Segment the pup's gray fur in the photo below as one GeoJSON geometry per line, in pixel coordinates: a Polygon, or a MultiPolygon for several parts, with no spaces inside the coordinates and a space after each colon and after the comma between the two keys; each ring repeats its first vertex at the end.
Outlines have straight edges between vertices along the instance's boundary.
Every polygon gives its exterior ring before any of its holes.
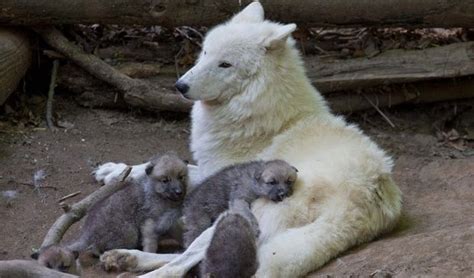
{"type": "MultiPolygon", "coordinates": [[[[216,221],[220,214],[229,209],[229,205],[236,203],[242,203],[249,208],[251,203],[259,197],[264,197],[274,201],[281,201],[292,194],[292,188],[297,176],[297,169],[282,160],[272,160],[270,161],[256,161],[233,165],[228,167],[209,177],[196,187],[186,198],[183,211],[186,230],[184,234],[184,241],[186,248],[206,229],[211,226],[216,221]]],[[[252,221],[253,227],[258,226],[257,221],[252,221]]]]}
{"type": "Polygon", "coordinates": [[[175,155],[166,154],[152,159],[146,169],[146,174],[142,180],[132,182],[123,189],[113,194],[109,197],[93,206],[88,213],[83,227],[77,239],[65,245],[55,245],[44,248],[31,256],[37,259],[42,265],[59,270],[65,271],[65,267],[70,265],[71,257],[77,257],[78,252],[88,251],[96,255],[108,250],[122,248],[129,249],[143,247],[144,251],[153,252],[157,251],[158,238],[167,233],[181,215],[181,210],[188,182],[187,167],[185,163],[175,155]]]}
{"type": "Polygon", "coordinates": [[[245,206],[242,203],[231,206],[229,210],[221,214],[216,222],[216,227],[210,244],[206,251],[205,257],[201,264],[201,277],[248,278],[255,274],[258,266],[257,257],[257,245],[256,243],[259,231],[257,227],[252,224],[257,222],[247,205],[245,206]]]}

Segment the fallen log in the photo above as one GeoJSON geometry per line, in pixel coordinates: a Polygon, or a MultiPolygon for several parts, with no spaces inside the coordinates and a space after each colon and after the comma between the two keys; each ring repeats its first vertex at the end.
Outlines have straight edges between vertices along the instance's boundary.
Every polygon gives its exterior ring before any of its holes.
{"type": "MultiPolygon", "coordinates": [[[[407,50],[401,49],[389,50],[371,58],[338,59],[333,57],[305,56],[304,60],[308,76],[319,90],[325,93],[344,90],[350,90],[389,84],[406,83],[443,78],[451,78],[474,75],[474,42],[464,42],[417,50],[407,50]]],[[[120,56],[127,51],[123,48],[113,48],[116,52],[107,51],[97,50],[98,56],[104,59],[109,59],[113,56],[120,56]]],[[[173,55],[156,53],[146,63],[154,63],[158,59],[163,61],[173,55]]],[[[175,65],[161,68],[159,73],[176,76],[175,65]]],[[[139,54],[142,49],[137,49],[133,53],[139,54]]],[[[129,60],[133,56],[127,56],[129,60]]],[[[188,69],[182,69],[183,73],[188,69]]]]}
{"type": "MultiPolygon", "coordinates": [[[[1,0],[0,5],[0,24],[28,25],[47,24],[92,24],[96,23],[109,24],[129,24],[174,26],[189,25],[205,25],[210,26],[225,20],[232,14],[236,12],[252,1],[196,0],[154,1],[150,0],[112,0],[106,1],[84,0],[58,0],[54,1],[48,0],[25,1],[11,0],[1,0]]],[[[474,0],[423,0],[419,1],[403,0],[369,0],[353,1],[349,0],[331,1],[323,1],[301,0],[297,1],[275,0],[261,0],[268,17],[283,22],[293,22],[310,26],[370,26],[392,26],[457,27],[474,27],[474,0]]]]}
{"type": "Polygon", "coordinates": [[[40,265],[36,261],[18,260],[9,260],[5,261],[0,261],[0,277],[19,278],[68,278],[79,277],[77,276],[53,270],[40,265]]]}
{"type": "MultiPolygon", "coordinates": [[[[454,78],[474,75],[474,42],[466,42],[419,50],[390,50],[372,58],[339,59],[310,56],[304,57],[308,75],[315,86],[325,94],[345,90],[357,90],[363,88],[393,84],[410,83],[429,80],[454,78]]],[[[95,107],[123,107],[127,104],[155,111],[159,109],[160,101],[154,94],[149,95],[142,92],[132,91],[123,97],[121,91],[110,87],[82,71],[78,67],[65,66],[59,73],[59,84],[81,96],[82,101],[88,106],[95,107]]],[[[176,78],[175,66],[156,65],[151,60],[149,64],[119,64],[116,69],[133,78],[140,77],[153,84],[161,94],[168,95],[174,94],[173,84],[176,78]]],[[[187,111],[188,108],[180,111],[187,111]]]]}
{"type": "Polygon", "coordinates": [[[361,90],[357,93],[353,92],[347,93],[339,93],[328,95],[326,98],[332,110],[338,113],[347,113],[370,109],[376,106],[380,108],[396,106],[402,104],[413,104],[430,103],[470,98],[474,98],[474,79],[470,79],[457,80],[453,79],[449,80],[426,81],[399,85],[390,86],[390,92],[378,93],[374,93],[376,87],[369,91],[361,90]]]}
{"type": "Polygon", "coordinates": [[[428,48],[421,50],[407,50],[399,49],[387,51],[379,55],[372,58],[359,58],[342,60],[340,59],[327,59],[315,57],[305,59],[305,63],[307,70],[307,74],[317,88],[323,92],[328,92],[344,90],[399,83],[407,83],[431,79],[460,77],[474,74],[474,42],[466,42],[464,43],[457,43],[439,47],[428,48]]]}
{"type": "Polygon", "coordinates": [[[0,27],[0,106],[3,104],[10,94],[14,91],[25,74],[31,63],[31,52],[29,44],[29,39],[25,32],[17,29],[2,27],[0,27]]]}
{"type": "MultiPolygon", "coordinates": [[[[335,92],[329,91],[324,92],[324,94],[334,112],[345,113],[369,109],[373,108],[367,98],[379,107],[390,107],[405,103],[426,103],[468,98],[474,98],[474,80],[469,77],[460,79],[447,79],[423,81],[406,84],[392,84],[389,86],[390,92],[378,93],[373,93],[376,91],[386,91],[376,89],[379,87],[346,91],[339,91],[335,92]]],[[[79,103],[87,107],[104,108],[125,108],[129,106],[154,112],[161,111],[157,108],[154,108],[154,95],[139,95],[141,102],[129,103],[121,98],[118,90],[92,77],[76,66],[70,65],[65,65],[60,72],[58,82],[62,89],[66,89],[72,91],[75,95],[79,103]]],[[[149,81],[157,84],[162,88],[162,92],[170,92],[174,91],[173,85],[176,79],[173,75],[161,75],[159,76],[149,77],[149,81]]]]}

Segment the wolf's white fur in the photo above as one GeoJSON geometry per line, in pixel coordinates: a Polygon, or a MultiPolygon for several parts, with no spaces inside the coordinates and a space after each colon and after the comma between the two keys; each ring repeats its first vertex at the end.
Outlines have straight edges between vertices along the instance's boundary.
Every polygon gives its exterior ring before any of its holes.
{"type": "Polygon", "coordinates": [[[190,86],[186,97],[196,100],[192,113],[192,127],[191,148],[199,168],[201,179],[230,164],[256,159],[284,159],[299,169],[298,178],[293,195],[279,204],[259,199],[253,206],[253,211],[259,222],[261,231],[259,250],[259,268],[256,277],[297,277],[319,268],[329,260],[355,244],[366,242],[393,227],[401,212],[401,193],[391,178],[392,160],[357,127],[332,114],[320,94],[311,84],[307,77],[299,54],[290,35],[295,28],[294,24],[285,25],[263,20],[263,7],[255,1],[228,22],[213,29],[207,34],[199,60],[180,80],[190,86]],[[230,63],[232,67],[224,68],[219,66],[223,62],[230,63]]]}

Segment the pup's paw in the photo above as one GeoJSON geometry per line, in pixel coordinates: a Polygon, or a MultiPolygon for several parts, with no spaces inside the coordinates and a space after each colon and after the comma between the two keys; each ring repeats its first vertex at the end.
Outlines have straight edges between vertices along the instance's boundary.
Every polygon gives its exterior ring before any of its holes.
{"type": "Polygon", "coordinates": [[[99,183],[104,184],[109,184],[113,179],[118,177],[124,170],[127,166],[126,164],[122,163],[118,163],[108,162],[110,163],[106,163],[99,166],[94,170],[92,174],[99,183]]]}
{"type": "Polygon", "coordinates": [[[101,263],[106,271],[132,271],[137,268],[138,261],[135,255],[131,254],[125,249],[116,249],[109,251],[105,252],[100,258],[101,263]]]}

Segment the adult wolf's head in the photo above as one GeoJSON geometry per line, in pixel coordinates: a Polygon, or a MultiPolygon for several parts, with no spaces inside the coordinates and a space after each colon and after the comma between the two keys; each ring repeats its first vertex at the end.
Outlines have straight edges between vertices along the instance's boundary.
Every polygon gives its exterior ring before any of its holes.
{"type": "MultiPolygon", "coordinates": [[[[209,31],[204,41],[201,53],[194,67],[190,70],[176,82],[176,88],[187,98],[194,100],[200,100],[210,103],[220,103],[225,102],[244,91],[249,86],[256,86],[255,81],[260,73],[269,74],[278,66],[281,54],[287,47],[287,41],[291,34],[296,28],[295,24],[282,25],[274,22],[264,21],[264,12],[260,3],[254,1],[228,22],[209,31]]],[[[265,86],[263,83],[258,85],[265,86]]]]}

